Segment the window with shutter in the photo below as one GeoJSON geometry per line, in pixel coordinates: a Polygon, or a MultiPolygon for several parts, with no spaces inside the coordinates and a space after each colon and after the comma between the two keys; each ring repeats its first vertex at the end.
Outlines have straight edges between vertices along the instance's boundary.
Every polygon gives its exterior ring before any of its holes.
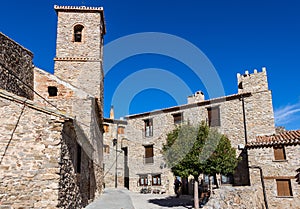
{"type": "Polygon", "coordinates": [[[276,179],[277,189],[277,196],[283,197],[292,196],[291,184],[290,179],[276,179]]]}
{"type": "Polygon", "coordinates": [[[220,126],[220,110],[218,105],[217,107],[213,107],[207,108],[208,114],[208,122],[210,127],[213,127],[220,126]]]}
{"type": "Polygon", "coordinates": [[[277,160],[284,160],[286,159],[284,147],[283,146],[279,146],[277,147],[273,147],[274,153],[274,159],[277,160]]]}
{"type": "Polygon", "coordinates": [[[173,114],[174,122],[174,124],[181,124],[183,121],[183,114],[181,113],[175,113],[177,114],[173,114]]]}
{"type": "Polygon", "coordinates": [[[124,132],[125,128],[121,126],[119,126],[118,129],[118,134],[124,134],[125,130],[124,132]]]}
{"type": "Polygon", "coordinates": [[[153,145],[148,145],[150,146],[145,146],[145,161],[146,165],[148,163],[152,163],[154,162],[153,155],[154,157],[153,149],[153,145]]]}

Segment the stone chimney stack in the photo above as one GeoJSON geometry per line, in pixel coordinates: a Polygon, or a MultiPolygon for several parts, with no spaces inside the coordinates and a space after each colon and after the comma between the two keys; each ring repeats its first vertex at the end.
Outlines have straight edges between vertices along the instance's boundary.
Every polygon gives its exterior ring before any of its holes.
{"type": "Polygon", "coordinates": [[[188,104],[190,104],[204,101],[205,100],[204,93],[202,91],[198,91],[193,94],[195,95],[188,96],[188,104]]]}

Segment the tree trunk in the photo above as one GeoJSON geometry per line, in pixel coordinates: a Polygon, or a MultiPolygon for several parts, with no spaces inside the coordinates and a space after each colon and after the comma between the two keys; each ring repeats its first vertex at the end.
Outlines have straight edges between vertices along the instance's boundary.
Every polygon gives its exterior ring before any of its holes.
{"type": "Polygon", "coordinates": [[[194,207],[195,209],[199,209],[199,202],[198,191],[198,187],[199,183],[198,176],[195,176],[194,189],[194,207]]]}

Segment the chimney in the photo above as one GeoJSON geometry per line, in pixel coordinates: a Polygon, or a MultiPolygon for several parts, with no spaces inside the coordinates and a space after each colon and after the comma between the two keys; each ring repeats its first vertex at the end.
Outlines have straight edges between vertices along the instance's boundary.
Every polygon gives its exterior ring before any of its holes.
{"type": "Polygon", "coordinates": [[[110,117],[108,118],[113,119],[114,119],[114,106],[112,105],[110,109],[110,117]]]}

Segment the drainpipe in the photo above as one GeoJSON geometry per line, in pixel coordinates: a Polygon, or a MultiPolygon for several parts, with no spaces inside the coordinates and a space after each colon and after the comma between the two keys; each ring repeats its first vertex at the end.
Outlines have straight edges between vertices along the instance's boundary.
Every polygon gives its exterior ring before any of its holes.
{"type": "Polygon", "coordinates": [[[247,135],[247,131],[246,120],[245,109],[244,98],[242,95],[240,99],[242,102],[242,106],[243,114],[243,118],[244,130],[245,144],[246,146],[248,141],[247,135]]]}
{"type": "Polygon", "coordinates": [[[259,166],[249,166],[249,168],[255,169],[259,169],[260,171],[260,175],[262,186],[264,199],[265,207],[267,209],[269,209],[268,206],[266,191],[263,177],[263,172],[261,167],[259,166]]]}

